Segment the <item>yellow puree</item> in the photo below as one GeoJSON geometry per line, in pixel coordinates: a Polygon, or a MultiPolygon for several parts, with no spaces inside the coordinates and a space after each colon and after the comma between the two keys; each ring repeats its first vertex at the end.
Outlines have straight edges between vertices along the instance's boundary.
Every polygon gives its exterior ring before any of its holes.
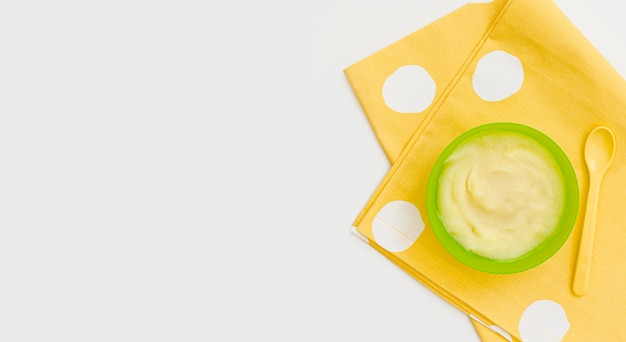
{"type": "Polygon", "coordinates": [[[518,257],[530,251],[548,237],[556,227],[562,211],[564,200],[564,185],[556,162],[550,153],[537,142],[523,135],[514,133],[492,133],[474,138],[461,145],[446,160],[439,183],[438,204],[442,221],[446,229],[460,244],[473,253],[492,259],[504,260],[518,257]]]}

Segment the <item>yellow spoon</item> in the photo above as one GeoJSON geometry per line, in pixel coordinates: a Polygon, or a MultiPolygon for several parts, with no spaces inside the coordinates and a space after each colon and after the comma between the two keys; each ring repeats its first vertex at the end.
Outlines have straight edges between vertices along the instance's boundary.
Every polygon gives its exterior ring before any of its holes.
{"type": "Polygon", "coordinates": [[[599,195],[601,182],[605,172],[611,164],[613,160],[615,152],[615,138],[613,133],[608,127],[600,126],[593,129],[588,136],[585,145],[585,159],[589,173],[590,180],[589,189],[583,228],[576,265],[572,289],[574,293],[579,296],[585,295],[588,291],[590,271],[595,229],[599,195]]]}

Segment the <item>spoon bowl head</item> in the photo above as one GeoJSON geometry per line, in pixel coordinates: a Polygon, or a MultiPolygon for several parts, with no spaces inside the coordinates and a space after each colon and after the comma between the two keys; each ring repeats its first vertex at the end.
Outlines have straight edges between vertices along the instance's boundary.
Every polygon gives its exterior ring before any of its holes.
{"type": "Polygon", "coordinates": [[[603,126],[599,126],[592,131],[587,138],[585,145],[585,160],[590,173],[598,173],[603,174],[611,164],[615,153],[615,138],[613,132],[608,128],[603,126]]]}

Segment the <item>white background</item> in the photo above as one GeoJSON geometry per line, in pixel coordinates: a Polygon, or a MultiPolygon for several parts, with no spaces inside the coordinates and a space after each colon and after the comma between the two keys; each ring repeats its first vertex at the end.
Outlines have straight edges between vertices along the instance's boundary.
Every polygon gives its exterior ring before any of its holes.
{"type": "MultiPolygon", "coordinates": [[[[184,0],[34,1],[0,2],[0,341],[479,341],[467,317],[418,283],[349,232],[349,227],[390,166],[384,156],[344,76],[343,69],[462,5],[464,1],[389,0],[381,1],[338,0],[217,2],[184,0]]],[[[588,1],[556,1],[621,73],[626,75],[626,6],[616,0],[588,1]]]]}

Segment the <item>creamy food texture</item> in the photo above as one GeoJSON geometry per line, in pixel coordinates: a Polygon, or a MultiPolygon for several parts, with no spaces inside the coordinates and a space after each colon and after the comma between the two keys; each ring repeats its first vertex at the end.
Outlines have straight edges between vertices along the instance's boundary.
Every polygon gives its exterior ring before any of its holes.
{"type": "Polygon", "coordinates": [[[502,260],[513,259],[523,255],[542,243],[554,230],[560,218],[564,203],[564,185],[558,165],[551,154],[535,140],[521,134],[496,132],[474,137],[460,145],[446,160],[440,177],[438,191],[438,207],[445,229],[464,247],[471,252],[491,259],[502,260]]]}

